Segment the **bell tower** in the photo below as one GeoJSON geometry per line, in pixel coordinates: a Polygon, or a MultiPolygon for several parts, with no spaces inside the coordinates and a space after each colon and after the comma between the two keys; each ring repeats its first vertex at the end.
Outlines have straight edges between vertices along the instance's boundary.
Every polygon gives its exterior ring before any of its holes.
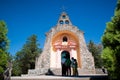
{"type": "Polygon", "coordinates": [[[62,12],[62,13],[59,18],[57,25],[59,26],[60,24],[60,26],[65,25],[72,25],[71,21],[70,21],[69,17],[66,12],[62,12]]]}

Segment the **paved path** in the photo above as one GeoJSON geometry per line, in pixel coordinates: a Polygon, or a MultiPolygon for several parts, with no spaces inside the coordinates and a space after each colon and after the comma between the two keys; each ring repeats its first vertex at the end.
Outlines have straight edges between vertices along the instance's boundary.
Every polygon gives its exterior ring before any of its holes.
{"type": "Polygon", "coordinates": [[[11,80],[107,80],[107,75],[102,75],[98,74],[100,75],[81,75],[77,77],[61,76],[53,76],[55,75],[51,76],[42,75],[40,76],[22,76],[24,77],[19,76],[15,76],[11,77],[11,80]]]}
{"type": "Polygon", "coordinates": [[[70,77],[56,76],[32,76],[28,77],[12,77],[11,80],[81,80],[79,79],[84,80],[89,80],[89,77],[84,78],[74,77],[70,77]]]}

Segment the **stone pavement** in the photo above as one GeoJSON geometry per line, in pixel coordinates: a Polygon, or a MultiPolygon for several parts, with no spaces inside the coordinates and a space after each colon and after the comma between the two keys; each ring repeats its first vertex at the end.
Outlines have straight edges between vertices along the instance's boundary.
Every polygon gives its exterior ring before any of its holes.
{"type": "Polygon", "coordinates": [[[89,80],[89,77],[83,78],[72,77],[68,77],[56,76],[32,76],[28,77],[12,77],[11,80],[81,80],[79,79],[84,80],[89,80]]]}
{"type": "Polygon", "coordinates": [[[95,75],[91,74],[93,75],[88,74],[90,75],[81,75],[77,77],[67,76],[59,76],[53,75],[49,76],[51,75],[47,75],[33,76],[13,76],[12,75],[11,80],[108,80],[108,78],[107,74],[96,74],[98,75],[94,74],[95,75]]]}

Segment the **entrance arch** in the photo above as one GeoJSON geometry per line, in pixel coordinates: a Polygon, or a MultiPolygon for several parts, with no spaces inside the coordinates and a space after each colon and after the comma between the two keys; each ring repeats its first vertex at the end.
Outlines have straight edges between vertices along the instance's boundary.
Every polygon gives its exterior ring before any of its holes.
{"type": "Polygon", "coordinates": [[[63,58],[68,59],[66,58],[70,58],[70,53],[67,51],[62,51],[61,54],[61,62],[63,58]]]}
{"type": "MultiPolygon", "coordinates": [[[[55,55],[57,59],[58,60],[58,56],[59,58],[59,60],[58,62],[57,60],[56,63],[51,62],[51,65],[54,65],[56,64],[59,65],[57,64],[62,62],[60,60],[63,60],[61,59],[60,58],[62,57],[59,57],[63,55],[61,55],[62,52],[67,51],[70,53],[70,57],[75,57],[73,58],[77,59],[78,63],[78,68],[81,68],[81,58],[80,47],[79,43],[80,44],[78,36],[74,33],[70,31],[66,30],[62,30],[64,31],[61,31],[53,35],[51,43],[52,46],[51,49],[52,52],[51,55],[53,57],[52,55],[55,55]],[[56,54],[55,54],[53,53],[58,53],[56,54]],[[59,53],[60,53],[61,54],[57,54],[59,53]]],[[[50,59],[52,60],[54,58],[50,59]]],[[[60,68],[62,67],[60,66],[59,66],[60,68]]]]}

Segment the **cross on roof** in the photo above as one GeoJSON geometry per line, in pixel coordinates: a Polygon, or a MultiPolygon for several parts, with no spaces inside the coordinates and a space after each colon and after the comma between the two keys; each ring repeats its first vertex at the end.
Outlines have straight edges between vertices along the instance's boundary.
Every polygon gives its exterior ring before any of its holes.
{"type": "Polygon", "coordinates": [[[62,6],[62,11],[65,12],[65,6],[62,6]]]}

